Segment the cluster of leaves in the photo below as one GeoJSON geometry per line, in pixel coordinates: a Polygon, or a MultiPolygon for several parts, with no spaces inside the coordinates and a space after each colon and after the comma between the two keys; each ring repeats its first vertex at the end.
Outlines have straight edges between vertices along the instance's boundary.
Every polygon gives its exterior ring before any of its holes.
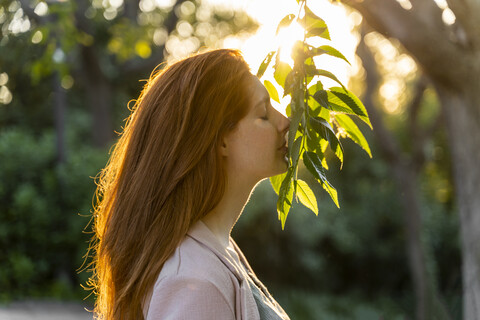
{"type": "MultiPolygon", "coordinates": [[[[314,57],[325,54],[348,61],[338,50],[328,45],[324,45],[316,47],[309,44],[311,38],[319,37],[324,39],[331,40],[329,31],[325,21],[311,11],[304,1],[298,1],[303,17],[290,14],[283,18],[278,25],[277,32],[283,27],[288,27],[295,19],[304,29],[304,40],[296,42],[292,51],[293,67],[280,60],[280,49],[269,53],[260,66],[257,75],[260,79],[271,62],[275,61],[273,66],[275,80],[283,89],[283,97],[288,96],[290,101],[286,109],[287,115],[291,120],[288,136],[288,149],[289,167],[285,173],[271,178],[271,183],[278,196],[277,209],[283,228],[295,194],[298,200],[318,215],[317,201],[314,193],[307,182],[298,178],[298,171],[300,160],[331,197],[338,208],[339,206],[337,191],[328,180],[325,173],[328,168],[326,154],[328,146],[343,165],[343,148],[339,138],[348,137],[365,150],[371,158],[370,148],[364,136],[350,116],[354,116],[359,118],[371,127],[368,115],[365,108],[359,99],[343,85],[333,73],[316,67],[314,57]],[[324,88],[321,78],[328,78],[338,83],[339,87],[324,88]]],[[[273,84],[265,79],[264,84],[273,100],[280,102],[278,93],[273,84]]]]}

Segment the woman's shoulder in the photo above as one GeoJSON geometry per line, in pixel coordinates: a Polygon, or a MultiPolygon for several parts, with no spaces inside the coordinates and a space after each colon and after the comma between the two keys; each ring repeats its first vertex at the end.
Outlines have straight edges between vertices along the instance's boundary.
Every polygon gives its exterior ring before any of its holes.
{"type": "Polygon", "coordinates": [[[203,281],[208,281],[217,287],[222,291],[230,291],[234,290],[236,277],[230,271],[223,261],[209,248],[196,240],[187,236],[177,248],[174,253],[165,263],[159,275],[155,286],[176,280],[181,281],[188,279],[203,281]]]}

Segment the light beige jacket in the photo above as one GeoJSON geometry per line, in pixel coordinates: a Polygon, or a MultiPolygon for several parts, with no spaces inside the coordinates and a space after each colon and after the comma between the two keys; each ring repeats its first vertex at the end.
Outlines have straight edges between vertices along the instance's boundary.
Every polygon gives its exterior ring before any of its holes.
{"type": "MultiPolygon", "coordinates": [[[[144,306],[144,315],[146,320],[177,320],[181,319],[198,320],[213,320],[217,319],[228,320],[260,320],[259,312],[247,279],[247,270],[251,271],[250,266],[233,240],[231,238],[229,248],[225,249],[203,222],[198,221],[190,230],[181,244],[166,262],[157,279],[152,292],[146,300],[144,306]]],[[[289,319],[282,309],[272,298],[272,306],[280,314],[280,319],[289,319]]]]}

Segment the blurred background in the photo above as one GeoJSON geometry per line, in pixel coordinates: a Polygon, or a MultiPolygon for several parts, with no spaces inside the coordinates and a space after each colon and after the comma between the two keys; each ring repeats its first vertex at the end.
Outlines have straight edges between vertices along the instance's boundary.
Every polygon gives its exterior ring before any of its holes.
{"type": "MultiPolygon", "coordinates": [[[[254,73],[268,52],[280,45],[286,48],[298,37],[298,29],[284,30],[275,38],[276,26],[283,16],[298,10],[296,1],[148,0],[82,0],[74,1],[0,0],[0,319],[10,319],[7,311],[15,312],[27,306],[31,316],[52,306],[73,305],[76,312],[63,313],[63,319],[88,319],[90,314],[77,311],[80,306],[91,308],[95,299],[81,287],[90,274],[80,271],[88,245],[95,176],[106,163],[109,151],[129,114],[128,103],[137,97],[150,73],[159,63],[181,58],[202,48],[241,48],[254,73]]],[[[234,236],[255,270],[292,319],[416,319],[420,290],[427,290],[440,311],[451,319],[462,319],[462,287],[459,223],[454,195],[450,157],[444,122],[437,95],[417,64],[405,51],[398,41],[386,38],[365,25],[359,13],[341,4],[320,0],[308,5],[326,21],[332,36],[332,45],[344,53],[351,65],[333,60],[321,60],[322,68],[333,72],[364,101],[371,115],[376,118],[374,131],[359,124],[370,143],[373,159],[350,141],[344,140],[345,162],[341,171],[333,156],[327,175],[338,191],[341,209],[337,209],[321,188],[316,189],[319,208],[318,217],[301,205],[293,205],[283,232],[276,211],[276,195],[267,180],[259,184],[234,230],[234,236]],[[414,250],[420,250],[420,261],[411,258],[414,250]]]]}

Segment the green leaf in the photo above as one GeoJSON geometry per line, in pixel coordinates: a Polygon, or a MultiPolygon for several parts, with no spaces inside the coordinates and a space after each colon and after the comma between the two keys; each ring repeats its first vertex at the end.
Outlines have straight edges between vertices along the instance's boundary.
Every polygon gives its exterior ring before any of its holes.
{"type": "Polygon", "coordinates": [[[275,54],[275,51],[270,51],[262,62],[257,72],[257,77],[260,78],[261,78],[266,70],[272,59],[274,54],[275,54]]]}
{"type": "Polygon", "coordinates": [[[293,72],[289,72],[285,80],[284,86],[284,92],[283,96],[285,97],[287,94],[291,94],[293,92],[295,83],[295,73],[293,72]]]}
{"type": "Polygon", "coordinates": [[[300,123],[302,119],[303,113],[303,109],[295,109],[294,112],[293,116],[290,121],[290,123],[288,135],[288,148],[290,148],[293,146],[297,132],[300,123]]]}
{"type": "Polygon", "coordinates": [[[287,216],[292,204],[293,196],[293,191],[294,187],[292,178],[293,178],[294,167],[289,167],[287,171],[286,175],[281,184],[279,194],[279,198],[277,202],[277,208],[278,216],[281,221],[283,231],[285,224],[287,216]]]}
{"type": "Polygon", "coordinates": [[[348,63],[349,65],[350,63],[342,53],[336,49],[328,45],[324,45],[317,48],[317,50],[321,50],[325,53],[332,56],[342,59],[348,63]]]}
{"type": "Polygon", "coordinates": [[[339,209],[338,195],[336,190],[328,181],[325,175],[324,170],[321,163],[321,160],[316,153],[312,152],[305,151],[303,154],[303,158],[305,166],[312,174],[322,185],[323,188],[327,191],[334,202],[339,209]]]}
{"type": "Polygon", "coordinates": [[[328,96],[328,92],[322,89],[317,91],[313,94],[313,98],[319,103],[321,107],[328,109],[331,109],[331,106],[329,105],[328,96]]]}
{"type": "Polygon", "coordinates": [[[309,37],[318,36],[331,41],[327,25],[326,25],[325,21],[316,15],[305,5],[305,18],[300,20],[300,21],[306,31],[306,36],[309,37]]]}
{"type": "Polygon", "coordinates": [[[279,194],[281,185],[287,173],[285,171],[285,173],[274,176],[269,179],[274,190],[277,195],[279,194]]]}
{"type": "Polygon", "coordinates": [[[312,129],[309,127],[308,127],[306,133],[307,131],[306,147],[308,151],[310,151],[314,152],[320,148],[320,139],[321,139],[317,133],[312,129]]]}
{"type": "Polygon", "coordinates": [[[297,189],[297,195],[301,203],[305,206],[311,210],[318,216],[318,207],[316,198],[314,193],[305,181],[298,179],[300,180],[296,180],[297,189]]]}
{"type": "Polygon", "coordinates": [[[317,91],[322,90],[323,90],[323,85],[321,81],[317,81],[315,84],[311,85],[308,89],[309,94],[313,96],[317,91]]]}
{"type": "Polygon", "coordinates": [[[288,27],[291,23],[295,17],[295,15],[294,14],[290,14],[286,16],[285,16],[279,23],[277,27],[276,34],[278,34],[278,33],[281,28],[288,27]]]}
{"type": "Polygon", "coordinates": [[[334,131],[331,125],[325,120],[321,118],[317,117],[310,117],[309,119],[311,124],[313,128],[322,138],[326,139],[329,143],[330,147],[335,154],[343,166],[343,148],[341,144],[336,136],[334,131]]]}
{"type": "Polygon", "coordinates": [[[345,88],[343,84],[341,82],[334,74],[330,72],[325,70],[318,69],[315,71],[315,75],[317,75],[329,78],[333,80],[342,86],[342,88],[345,88]]]}
{"type": "Polygon", "coordinates": [[[316,47],[309,46],[306,54],[308,57],[312,57],[324,54],[326,51],[319,48],[314,48],[316,47]]]}
{"type": "Polygon", "coordinates": [[[300,155],[300,150],[302,142],[302,136],[301,136],[297,138],[296,138],[291,147],[289,145],[289,151],[290,157],[292,161],[292,166],[296,167],[298,163],[298,159],[300,155]]]}
{"type": "Polygon", "coordinates": [[[270,96],[270,98],[279,103],[280,103],[280,101],[278,93],[274,85],[268,80],[264,80],[264,85],[268,92],[270,96]]]}
{"type": "Polygon", "coordinates": [[[286,63],[281,61],[277,61],[279,62],[275,65],[274,77],[277,83],[284,88],[285,86],[285,80],[290,72],[292,72],[292,69],[289,64],[286,63]]]}
{"type": "Polygon", "coordinates": [[[362,102],[352,93],[345,88],[335,87],[331,87],[328,92],[328,98],[329,102],[332,107],[332,110],[356,115],[366,123],[372,128],[366,109],[362,102]],[[340,109],[344,109],[344,111],[340,110],[335,110],[335,106],[340,109]]]}
{"type": "Polygon", "coordinates": [[[366,139],[355,123],[348,115],[342,114],[335,114],[335,118],[338,124],[345,132],[347,136],[366,151],[370,158],[372,158],[371,150],[366,139]]]}

